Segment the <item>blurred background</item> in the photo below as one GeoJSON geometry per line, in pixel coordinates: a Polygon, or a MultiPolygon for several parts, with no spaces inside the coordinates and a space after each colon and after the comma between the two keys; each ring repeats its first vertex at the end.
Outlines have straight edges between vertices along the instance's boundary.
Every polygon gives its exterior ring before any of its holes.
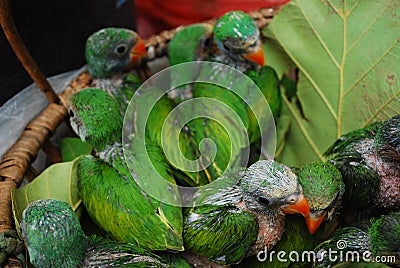
{"type": "MultiPolygon", "coordinates": [[[[251,11],[263,7],[269,7],[284,4],[289,0],[176,0],[172,1],[148,0],[74,0],[67,1],[49,0],[31,1],[27,0],[10,1],[13,17],[18,30],[32,56],[47,77],[78,68],[85,64],[84,55],[84,46],[86,38],[95,31],[105,27],[112,26],[124,27],[137,30],[141,36],[145,38],[164,30],[203,21],[220,15],[231,10],[251,11]]],[[[33,82],[18,60],[1,31],[0,36],[0,107],[13,96],[33,82]]]]}

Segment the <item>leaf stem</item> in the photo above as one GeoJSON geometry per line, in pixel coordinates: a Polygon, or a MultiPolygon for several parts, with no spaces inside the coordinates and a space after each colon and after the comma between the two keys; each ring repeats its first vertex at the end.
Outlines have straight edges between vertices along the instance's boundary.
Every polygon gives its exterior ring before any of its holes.
{"type": "Polygon", "coordinates": [[[347,9],[347,5],[346,0],[344,0],[343,3],[343,47],[341,64],[339,74],[340,83],[339,84],[339,99],[338,110],[337,131],[337,138],[341,137],[342,131],[342,117],[343,107],[344,85],[344,68],[346,56],[347,46],[347,17],[348,15],[346,11],[347,9]]]}

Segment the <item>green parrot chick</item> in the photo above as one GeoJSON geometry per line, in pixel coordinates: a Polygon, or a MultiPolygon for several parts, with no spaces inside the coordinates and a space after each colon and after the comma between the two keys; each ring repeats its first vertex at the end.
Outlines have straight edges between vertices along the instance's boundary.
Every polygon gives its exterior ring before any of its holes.
{"type": "Polygon", "coordinates": [[[260,250],[271,249],[279,240],[284,230],[284,214],[300,213],[308,217],[309,209],[308,205],[296,176],[289,168],[272,160],[263,160],[257,162],[245,170],[232,174],[225,175],[215,182],[213,188],[207,187],[199,192],[196,199],[197,204],[201,200],[204,205],[195,206],[187,214],[185,219],[184,234],[185,247],[193,252],[225,265],[239,263],[244,257],[257,254],[260,250]],[[225,183],[230,182],[234,182],[230,187],[225,183]]]}
{"type": "Polygon", "coordinates": [[[35,267],[45,268],[60,267],[79,267],[83,259],[88,246],[87,238],[81,228],[79,221],[71,207],[65,202],[50,199],[48,200],[42,200],[32,203],[24,210],[21,225],[22,235],[28,249],[30,256],[30,260],[35,267]]]}
{"type": "Polygon", "coordinates": [[[119,72],[130,70],[135,62],[136,62],[142,57],[146,55],[146,48],[144,42],[137,33],[131,30],[123,28],[115,28],[111,27],[102,29],[92,34],[86,41],[85,56],[90,74],[95,78],[107,78],[119,72]]]}

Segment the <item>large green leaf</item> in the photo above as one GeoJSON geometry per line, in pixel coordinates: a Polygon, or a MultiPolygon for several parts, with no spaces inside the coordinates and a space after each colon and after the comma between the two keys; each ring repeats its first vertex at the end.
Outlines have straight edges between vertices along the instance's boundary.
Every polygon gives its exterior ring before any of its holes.
{"type": "Polygon", "coordinates": [[[31,201],[51,198],[64,201],[70,204],[70,205],[75,212],[82,207],[80,198],[78,195],[76,170],[77,164],[80,158],[78,158],[73,161],[55,164],[52,165],[45,170],[34,180],[28,184],[12,191],[12,204],[15,223],[19,232],[19,224],[21,220],[23,211],[31,201]]]}
{"type": "Polygon", "coordinates": [[[289,165],[297,165],[319,159],[324,160],[322,154],[332,142],[343,134],[366,125],[371,122],[386,119],[400,112],[400,89],[399,84],[400,66],[399,62],[400,56],[400,5],[394,0],[369,1],[309,0],[291,0],[274,18],[268,29],[287,54],[300,70],[297,95],[290,99],[284,97],[284,102],[290,114],[292,124],[279,160],[289,165]]]}

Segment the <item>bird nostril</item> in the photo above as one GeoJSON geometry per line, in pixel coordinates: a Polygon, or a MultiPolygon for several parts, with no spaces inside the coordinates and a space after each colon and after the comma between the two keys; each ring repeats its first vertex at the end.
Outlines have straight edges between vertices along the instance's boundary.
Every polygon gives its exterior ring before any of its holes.
{"type": "Polygon", "coordinates": [[[288,202],[291,204],[295,204],[296,202],[296,198],[292,197],[290,198],[289,198],[288,202]]]}

